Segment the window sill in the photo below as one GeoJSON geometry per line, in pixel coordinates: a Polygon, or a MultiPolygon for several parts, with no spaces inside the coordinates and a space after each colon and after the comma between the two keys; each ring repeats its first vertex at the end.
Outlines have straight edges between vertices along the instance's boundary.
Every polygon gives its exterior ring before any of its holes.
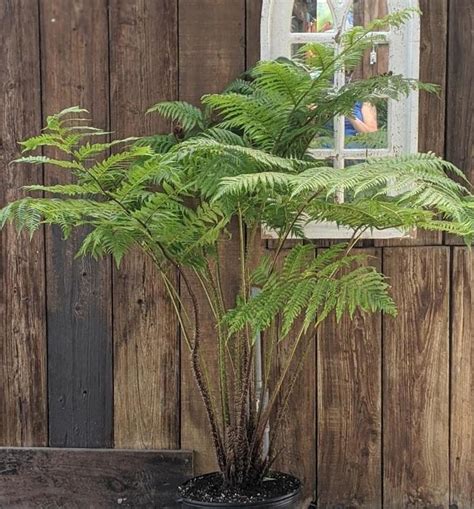
{"type": "MultiPolygon", "coordinates": [[[[305,238],[310,239],[351,239],[354,233],[354,229],[343,226],[339,226],[334,222],[309,222],[304,229],[305,238]]],[[[388,228],[381,230],[368,230],[361,235],[359,239],[376,239],[380,240],[387,239],[416,238],[416,228],[408,231],[392,228],[388,228]]],[[[262,230],[262,239],[279,239],[278,233],[271,229],[264,227],[262,230]]],[[[290,235],[287,239],[296,239],[300,237],[290,235]]]]}

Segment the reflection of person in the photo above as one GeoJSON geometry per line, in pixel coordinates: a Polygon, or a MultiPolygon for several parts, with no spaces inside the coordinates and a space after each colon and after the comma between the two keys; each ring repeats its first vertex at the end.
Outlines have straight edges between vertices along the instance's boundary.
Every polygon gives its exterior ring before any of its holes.
{"type": "Polygon", "coordinates": [[[354,106],[353,111],[353,117],[345,117],[345,136],[355,136],[360,133],[370,133],[378,131],[377,114],[377,110],[375,106],[368,102],[363,102],[358,101],[354,106]]]}
{"type": "MultiPolygon", "coordinates": [[[[359,101],[354,104],[352,116],[346,116],[344,119],[345,148],[370,148],[367,144],[369,138],[356,138],[360,134],[374,133],[378,131],[377,109],[374,105],[368,102],[363,102],[359,101]]],[[[322,148],[334,148],[334,123],[331,122],[326,125],[327,131],[327,135],[321,137],[319,147],[322,148]]],[[[317,105],[311,105],[308,109],[313,110],[317,109],[317,105]]]]}

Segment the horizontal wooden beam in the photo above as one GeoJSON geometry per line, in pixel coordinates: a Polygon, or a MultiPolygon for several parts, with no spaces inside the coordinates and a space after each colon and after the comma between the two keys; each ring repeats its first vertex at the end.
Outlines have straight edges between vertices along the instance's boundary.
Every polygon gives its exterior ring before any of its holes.
{"type": "Polygon", "coordinates": [[[168,508],[177,507],[175,502],[177,486],[192,476],[192,451],[178,451],[97,449],[38,448],[0,448],[0,507],[99,507],[103,509],[111,507],[153,507],[168,508]]]}

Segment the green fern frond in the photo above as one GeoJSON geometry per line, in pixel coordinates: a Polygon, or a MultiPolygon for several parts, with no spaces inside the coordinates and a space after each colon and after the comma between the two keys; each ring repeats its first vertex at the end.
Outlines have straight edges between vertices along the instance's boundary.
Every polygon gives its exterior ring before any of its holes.
{"type": "Polygon", "coordinates": [[[224,89],[223,93],[234,93],[247,95],[251,95],[255,90],[253,83],[242,78],[238,78],[233,81],[224,89]]]}
{"type": "Polygon", "coordinates": [[[72,114],[89,114],[89,111],[77,105],[76,105],[64,109],[52,116],[48,117],[48,119],[51,118],[56,118],[61,120],[65,119],[63,118],[72,114]]]}
{"type": "Polygon", "coordinates": [[[110,142],[102,143],[92,143],[86,142],[76,150],[72,151],[75,158],[82,162],[94,157],[100,154],[103,154],[110,150],[112,147],[120,145],[129,145],[141,139],[133,136],[125,139],[114,140],[110,142]]]}
{"type": "Polygon", "coordinates": [[[107,255],[111,254],[118,268],[123,257],[142,237],[133,226],[122,226],[118,227],[112,223],[108,224],[103,224],[97,227],[85,237],[78,252],[75,257],[92,256],[95,260],[107,255]]]}
{"type": "Polygon", "coordinates": [[[162,116],[180,124],[183,129],[189,131],[197,127],[204,127],[204,118],[201,110],[190,104],[183,101],[171,101],[169,102],[162,102],[155,105],[148,109],[147,113],[156,112],[162,115],[162,116]]]}
{"type": "Polygon", "coordinates": [[[292,176],[284,173],[270,172],[261,172],[248,175],[239,175],[235,177],[229,177],[221,179],[220,190],[214,195],[214,200],[218,200],[224,196],[236,196],[242,194],[247,195],[253,192],[263,191],[268,192],[282,189],[291,190],[292,176]]]}
{"type": "Polygon", "coordinates": [[[127,150],[116,153],[93,165],[91,168],[87,169],[87,175],[83,175],[83,182],[85,183],[91,180],[100,182],[105,185],[108,185],[117,179],[122,177],[123,172],[127,170],[131,164],[142,158],[151,157],[155,154],[149,146],[140,146],[136,145],[131,147],[127,150]]]}
{"type": "Polygon", "coordinates": [[[41,155],[31,156],[20,157],[12,162],[20,164],[24,163],[36,165],[49,164],[62,168],[66,169],[70,169],[79,170],[83,169],[81,165],[77,161],[71,160],[64,160],[56,159],[41,155]]]}
{"type": "Polygon", "coordinates": [[[320,83],[324,79],[326,83],[334,73],[340,63],[335,57],[334,48],[328,45],[320,43],[307,43],[300,48],[297,53],[297,57],[312,69],[317,72],[317,77],[320,83]]]}
{"type": "Polygon", "coordinates": [[[80,185],[78,184],[54,185],[50,186],[44,185],[36,185],[24,186],[23,189],[30,191],[38,191],[69,196],[73,196],[98,195],[103,194],[96,184],[92,183],[80,185]]]}
{"type": "Polygon", "coordinates": [[[48,146],[57,148],[65,152],[70,153],[71,151],[69,147],[64,143],[63,138],[56,134],[43,133],[43,134],[36,136],[30,138],[26,140],[18,143],[22,146],[22,153],[26,152],[33,151],[41,147],[48,146]]]}
{"type": "Polygon", "coordinates": [[[310,299],[314,292],[316,284],[316,280],[306,279],[297,284],[293,290],[293,292],[283,311],[283,321],[282,323],[280,341],[288,335],[298,318],[307,307],[310,299]]]}
{"type": "Polygon", "coordinates": [[[162,154],[169,152],[177,143],[176,137],[171,134],[157,134],[159,135],[147,136],[142,138],[137,141],[137,145],[142,146],[148,146],[152,148],[155,153],[162,154]]]}
{"type": "Polygon", "coordinates": [[[201,137],[211,139],[221,144],[231,146],[245,146],[245,142],[243,138],[237,134],[230,130],[217,127],[212,127],[202,132],[201,137]]]}
{"type": "Polygon", "coordinates": [[[306,93],[310,88],[312,84],[312,80],[310,74],[300,67],[289,61],[284,62],[280,61],[266,61],[258,64],[254,71],[257,86],[265,89],[266,93],[279,95],[284,100],[289,102],[294,105],[298,103],[300,95],[306,93]]]}
{"type": "Polygon", "coordinates": [[[389,286],[383,275],[377,272],[375,268],[370,267],[360,267],[347,274],[340,277],[338,284],[337,304],[335,306],[336,318],[338,322],[347,311],[352,319],[355,311],[359,308],[363,311],[373,313],[379,311],[394,316],[398,313],[394,302],[388,292],[389,286]]]}
{"type": "Polygon", "coordinates": [[[259,263],[253,271],[250,276],[250,280],[251,284],[257,287],[263,286],[267,281],[270,275],[271,270],[272,266],[272,258],[267,255],[263,255],[260,259],[259,263]]]}

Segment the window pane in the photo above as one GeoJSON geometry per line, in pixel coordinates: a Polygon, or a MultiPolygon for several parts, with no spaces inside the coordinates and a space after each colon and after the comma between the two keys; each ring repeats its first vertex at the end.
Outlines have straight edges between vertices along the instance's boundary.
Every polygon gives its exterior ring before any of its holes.
{"type": "Polygon", "coordinates": [[[309,148],[317,150],[324,149],[334,149],[335,144],[334,137],[334,120],[330,120],[325,126],[318,128],[312,141],[309,148]]]}
{"type": "Polygon", "coordinates": [[[291,57],[296,60],[305,60],[304,55],[304,51],[302,51],[305,45],[304,43],[300,43],[298,44],[292,44],[291,47],[291,57]]]}
{"type": "Polygon", "coordinates": [[[335,68],[334,64],[335,56],[334,47],[330,45],[326,44],[312,42],[310,43],[302,43],[292,44],[291,49],[291,55],[294,60],[304,63],[310,71],[313,78],[322,78],[322,72],[329,85],[330,84],[334,84],[334,72],[335,68]]]}
{"type": "MultiPolygon", "coordinates": [[[[321,75],[323,62],[334,61],[334,48],[329,45],[325,45],[318,43],[313,43],[305,44],[302,43],[298,44],[293,44],[291,48],[291,54],[294,59],[302,62],[306,65],[314,80],[320,80],[324,79],[325,83],[323,88],[327,91],[334,86],[334,74],[330,73],[323,78],[321,75]]],[[[335,145],[334,140],[334,123],[332,119],[328,121],[325,121],[325,125],[315,128],[314,137],[309,148],[316,149],[333,149],[335,145]]],[[[317,100],[315,103],[308,106],[308,114],[317,113],[317,100]]]]}
{"type": "MultiPolygon", "coordinates": [[[[354,0],[348,16],[348,26],[362,26],[367,27],[370,22],[383,17],[388,14],[387,0],[354,0]]],[[[378,30],[384,30],[382,28],[378,30]]]]}
{"type": "MultiPolygon", "coordinates": [[[[352,118],[345,118],[345,148],[360,148],[377,149],[388,148],[387,130],[388,120],[388,101],[382,97],[370,103],[357,102],[354,106],[352,118]]],[[[364,55],[360,65],[351,72],[346,74],[346,81],[349,85],[353,82],[378,76],[389,72],[389,48],[387,43],[382,44],[374,44],[373,47],[367,50],[364,55]]]]}
{"type": "Polygon", "coordinates": [[[389,72],[389,45],[386,43],[375,43],[365,51],[360,64],[351,74],[351,78],[354,80],[361,79],[366,79],[374,76],[378,76],[389,72]]]}
{"type": "Polygon", "coordinates": [[[292,26],[292,32],[301,33],[305,33],[324,32],[333,29],[334,25],[333,17],[327,0],[295,0],[293,9],[292,26]]]}
{"type": "Polygon", "coordinates": [[[358,102],[354,105],[353,114],[350,118],[345,118],[345,148],[354,149],[384,149],[388,148],[388,138],[387,134],[388,118],[388,101],[385,99],[381,99],[371,102],[358,102]]]}

